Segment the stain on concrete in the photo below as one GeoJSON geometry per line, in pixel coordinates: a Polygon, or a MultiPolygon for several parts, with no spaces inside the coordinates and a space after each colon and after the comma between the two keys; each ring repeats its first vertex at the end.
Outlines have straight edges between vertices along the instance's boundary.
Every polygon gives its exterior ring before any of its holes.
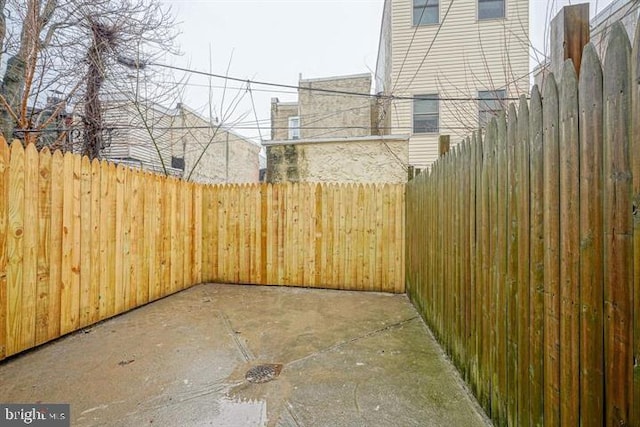
{"type": "Polygon", "coordinates": [[[73,426],[207,425],[226,426],[250,425],[255,426],[361,425],[376,426],[485,426],[488,422],[406,297],[401,295],[270,287],[207,284],[198,286],[94,326],[90,334],[78,333],[0,363],[0,395],[4,402],[49,402],[70,403],[73,426]],[[282,364],[280,373],[268,382],[250,383],[245,373],[257,364],[282,364]],[[118,364],[130,360],[136,363],[118,364]]]}

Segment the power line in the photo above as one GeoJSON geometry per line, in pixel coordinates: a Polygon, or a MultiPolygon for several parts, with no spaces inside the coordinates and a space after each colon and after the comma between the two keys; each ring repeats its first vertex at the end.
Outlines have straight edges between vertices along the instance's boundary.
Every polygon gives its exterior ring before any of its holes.
{"type": "MultiPolygon", "coordinates": [[[[234,126],[232,129],[222,125],[214,126],[155,126],[151,127],[151,131],[180,130],[214,130],[219,129],[225,132],[232,132],[236,129],[242,129],[257,130],[261,127],[254,125],[234,126]]],[[[395,127],[350,126],[317,126],[313,127],[305,127],[305,129],[318,130],[347,130],[351,129],[370,130],[379,129],[383,130],[394,129],[413,129],[413,126],[395,127]]],[[[28,129],[16,129],[16,132],[35,133],[62,132],[69,132],[81,129],[78,127],[73,128],[48,128],[38,129],[34,128],[28,129]]],[[[144,126],[121,125],[115,126],[104,126],[97,130],[108,131],[133,130],[145,130],[144,126]]],[[[441,125],[439,133],[426,133],[425,136],[442,134],[441,130],[458,130],[477,129],[477,126],[450,126],[442,127],[441,125]]],[[[278,126],[271,129],[289,129],[289,127],[278,126]]],[[[377,135],[363,135],[367,137],[372,137],[377,135]]]]}
{"type": "Polygon", "coordinates": [[[211,73],[174,66],[158,63],[152,63],[148,64],[164,68],[173,69],[179,71],[222,79],[258,85],[287,88],[291,89],[312,91],[345,95],[371,97],[375,97],[376,95],[365,93],[316,88],[307,88],[300,86],[253,80],[221,75],[219,74],[211,73]]]}
{"type": "MultiPolygon", "coordinates": [[[[391,91],[393,93],[401,75],[404,68],[404,66],[413,43],[418,29],[420,26],[420,24],[414,24],[415,26],[411,39],[406,51],[399,71],[397,75],[391,91]]],[[[418,23],[422,23],[422,19],[430,0],[427,0],[422,8],[422,9],[418,23]]]]}
{"type": "Polygon", "coordinates": [[[422,60],[413,76],[406,87],[410,87],[415,79],[428,56],[438,36],[440,31],[444,25],[445,22],[455,0],[451,0],[443,18],[442,21],[438,27],[434,36],[424,56],[423,56],[422,60]]]}
{"type": "Polygon", "coordinates": [[[250,85],[247,86],[247,91],[249,92],[252,106],[254,114],[256,125],[258,127],[258,131],[260,136],[260,141],[262,141],[263,140],[262,133],[259,122],[255,105],[253,94],[250,85]]]}
{"type": "MultiPolygon", "coordinates": [[[[299,86],[270,82],[247,79],[211,73],[158,63],[149,63],[152,65],[184,72],[245,83],[245,84],[269,86],[315,92],[338,95],[342,95],[357,96],[371,98],[381,98],[393,100],[405,100],[410,101],[424,99],[419,96],[376,95],[368,93],[337,90],[299,86]]],[[[481,99],[475,97],[448,97],[439,99],[443,101],[477,101],[481,99]]],[[[516,100],[520,98],[503,98],[501,100],[516,100]]],[[[454,0],[451,1],[449,8],[452,5],[454,0]]],[[[446,13],[443,19],[443,24],[446,17],[446,13]]],[[[415,79],[415,74],[411,82],[415,79]]],[[[490,99],[482,99],[485,100],[492,100],[490,99]]],[[[426,58],[425,55],[423,62],[426,58]]]]}

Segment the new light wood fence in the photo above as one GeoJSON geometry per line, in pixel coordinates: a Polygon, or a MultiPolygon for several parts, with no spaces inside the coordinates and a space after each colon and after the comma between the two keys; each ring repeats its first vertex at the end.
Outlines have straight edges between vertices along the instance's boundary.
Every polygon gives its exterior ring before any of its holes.
{"type": "Polygon", "coordinates": [[[486,133],[473,135],[434,165],[431,171],[410,182],[407,192],[407,288],[411,297],[487,411],[498,425],[592,426],[609,425],[640,426],[640,94],[639,35],[632,50],[622,26],[614,26],[603,67],[590,44],[584,51],[579,81],[570,61],[565,65],[559,86],[553,76],[546,81],[543,97],[534,86],[529,103],[525,98],[488,126],[486,133]]]}
{"type": "Polygon", "coordinates": [[[70,153],[38,151],[31,144],[25,149],[17,140],[9,148],[4,140],[0,140],[0,359],[202,282],[266,284],[394,292],[404,292],[404,185],[324,185],[304,184],[204,186],[150,174],[104,162],[92,161],[70,153]]]}

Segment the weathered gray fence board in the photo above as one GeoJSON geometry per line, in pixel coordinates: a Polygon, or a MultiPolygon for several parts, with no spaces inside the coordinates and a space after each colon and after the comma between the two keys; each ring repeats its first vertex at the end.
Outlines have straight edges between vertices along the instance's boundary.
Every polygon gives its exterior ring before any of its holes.
{"type": "Polygon", "coordinates": [[[604,420],[604,407],[603,290],[603,276],[602,261],[603,257],[602,224],[602,140],[603,129],[602,78],[601,65],[593,45],[587,45],[584,51],[579,84],[580,144],[580,278],[581,285],[580,300],[581,313],[580,334],[580,416],[583,426],[601,426],[604,420]]]}
{"type": "Polygon", "coordinates": [[[564,65],[560,89],[559,105],[560,121],[559,125],[560,185],[560,245],[559,249],[560,263],[560,391],[561,402],[560,407],[561,425],[578,425],[579,413],[579,305],[579,213],[579,141],[577,77],[572,60],[567,60],[564,65]]]}
{"type": "Polygon", "coordinates": [[[496,242],[494,254],[495,258],[495,273],[493,285],[495,290],[495,314],[493,322],[496,330],[494,343],[495,355],[495,366],[493,387],[496,406],[498,411],[496,418],[501,425],[506,421],[507,373],[507,341],[506,332],[508,319],[507,282],[506,284],[507,268],[508,215],[507,207],[508,189],[507,140],[507,125],[504,111],[498,115],[496,122],[497,126],[497,139],[496,154],[494,161],[496,172],[496,220],[493,224],[496,235],[496,242]]]}
{"type": "Polygon", "coordinates": [[[571,63],[567,63],[559,86],[552,75],[546,79],[543,98],[537,86],[532,87],[530,99],[521,98],[518,107],[510,105],[507,116],[492,119],[484,131],[479,131],[436,162],[428,175],[409,184],[410,222],[408,226],[410,295],[439,339],[496,425],[532,426],[579,425],[584,426],[617,425],[640,426],[640,194],[640,24],[632,48],[624,28],[618,23],[611,27],[603,66],[591,44],[584,48],[579,79],[571,63]]]}
{"type": "Polygon", "coordinates": [[[559,205],[560,201],[559,186],[559,139],[558,134],[559,118],[557,86],[554,76],[550,75],[545,83],[543,101],[543,169],[544,185],[543,189],[544,251],[544,278],[545,300],[544,333],[544,421],[546,426],[556,426],[560,424],[560,278],[560,268],[559,245],[560,238],[559,219],[559,205]]]}
{"type": "Polygon", "coordinates": [[[519,103],[515,156],[515,170],[516,188],[515,193],[516,201],[518,238],[517,243],[517,269],[516,273],[517,303],[517,384],[517,395],[516,418],[513,425],[519,425],[525,427],[530,426],[530,412],[529,381],[522,382],[522,378],[529,378],[530,320],[530,296],[529,277],[530,273],[529,240],[530,216],[529,207],[529,110],[526,98],[522,96],[519,103]]]}
{"type": "MultiPolygon", "coordinates": [[[[640,306],[640,120],[636,119],[640,116],[640,24],[637,24],[631,59],[631,117],[633,118],[631,140],[631,167],[633,178],[632,188],[633,196],[634,234],[633,238],[634,280],[634,316],[633,325],[634,345],[633,358],[634,362],[632,402],[640,402],[640,310],[636,309],[640,306]]],[[[632,404],[631,425],[640,425],[640,404],[632,404]]]]}
{"type": "Polygon", "coordinates": [[[628,425],[632,384],[632,316],[631,312],[633,271],[632,266],[632,207],[630,203],[631,185],[631,176],[629,156],[630,140],[630,44],[622,24],[616,23],[612,29],[603,68],[604,108],[604,148],[603,152],[604,194],[604,263],[605,333],[605,422],[610,425],[628,425]]]}
{"type": "Polygon", "coordinates": [[[506,344],[506,365],[507,373],[506,406],[507,424],[516,426],[517,402],[517,381],[518,341],[518,295],[517,278],[518,266],[519,224],[518,199],[519,183],[516,177],[517,166],[516,155],[518,123],[516,105],[512,103],[508,107],[507,136],[507,171],[508,180],[507,203],[507,222],[505,227],[507,234],[507,251],[506,255],[507,267],[505,284],[507,293],[506,344]]]}
{"type": "Polygon", "coordinates": [[[536,85],[532,90],[530,104],[530,127],[529,131],[530,151],[530,291],[530,369],[529,369],[531,425],[542,425],[544,420],[544,330],[544,219],[543,196],[544,192],[543,161],[543,113],[541,95],[536,85]]]}

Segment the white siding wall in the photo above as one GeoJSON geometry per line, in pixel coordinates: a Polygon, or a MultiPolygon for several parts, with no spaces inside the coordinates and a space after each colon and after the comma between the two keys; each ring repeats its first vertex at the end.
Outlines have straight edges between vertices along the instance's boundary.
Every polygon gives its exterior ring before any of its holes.
{"type": "MultiPolygon", "coordinates": [[[[475,98],[479,90],[507,88],[509,98],[528,92],[529,82],[528,70],[529,58],[528,16],[529,12],[528,0],[507,0],[507,19],[477,21],[477,0],[455,0],[445,21],[444,16],[452,0],[440,0],[440,20],[442,27],[437,35],[439,25],[420,26],[416,29],[412,24],[412,0],[393,0],[391,9],[392,19],[392,38],[391,55],[392,59],[391,84],[385,87],[385,93],[397,96],[411,96],[427,94],[437,94],[442,98],[475,98]],[[408,48],[415,31],[415,39],[408,48]]],[[[412,134],[409,151],[410,164],[423,168],[429,166],[437,157],[437,134],[413,135],[412,122],[413,101],[409,100],[395,100],[389,112],[393,134],[412,134]]],[[[440,117],[439,124],[441,134],[449,134],[454,145],[478,126],[478,101],[441,100],[439,106],[440,117]]]]}
{"type": "Polygon", "coordinates": [[[391,71],[392,37],[391,12],[392,0],[385,0],[384,4],[379,43],[375,77],[375,92],[378,93],[384,92],[385,88],[389,87],[391,76],[391,71]]]}
{"type": "Polygon", "coordinates": [[[172,155],[182,158],[180,147],[175,146],[172,136],[171,127],[175,125],[175,116],[173,110],[166,110],[160,111],[153,106],[149,107],[141,105],[139,112],[129,101],[112,101],[104,104],[105,108],[104,119],[107,127],[114,127],[111,137],[111,142],[102,152],[103,157],[118,162],[124,161],[128,164],[136,165],[136,161],[146,169],[161,173],[163,172],[162,161],[169,174],[181,177],[182,171],[170,168],[172,155]],[[153,140],[146,129],[145,124],[151,131],[153,140]],[[162,157],[157,154],[159,150],[162,157]]]}

